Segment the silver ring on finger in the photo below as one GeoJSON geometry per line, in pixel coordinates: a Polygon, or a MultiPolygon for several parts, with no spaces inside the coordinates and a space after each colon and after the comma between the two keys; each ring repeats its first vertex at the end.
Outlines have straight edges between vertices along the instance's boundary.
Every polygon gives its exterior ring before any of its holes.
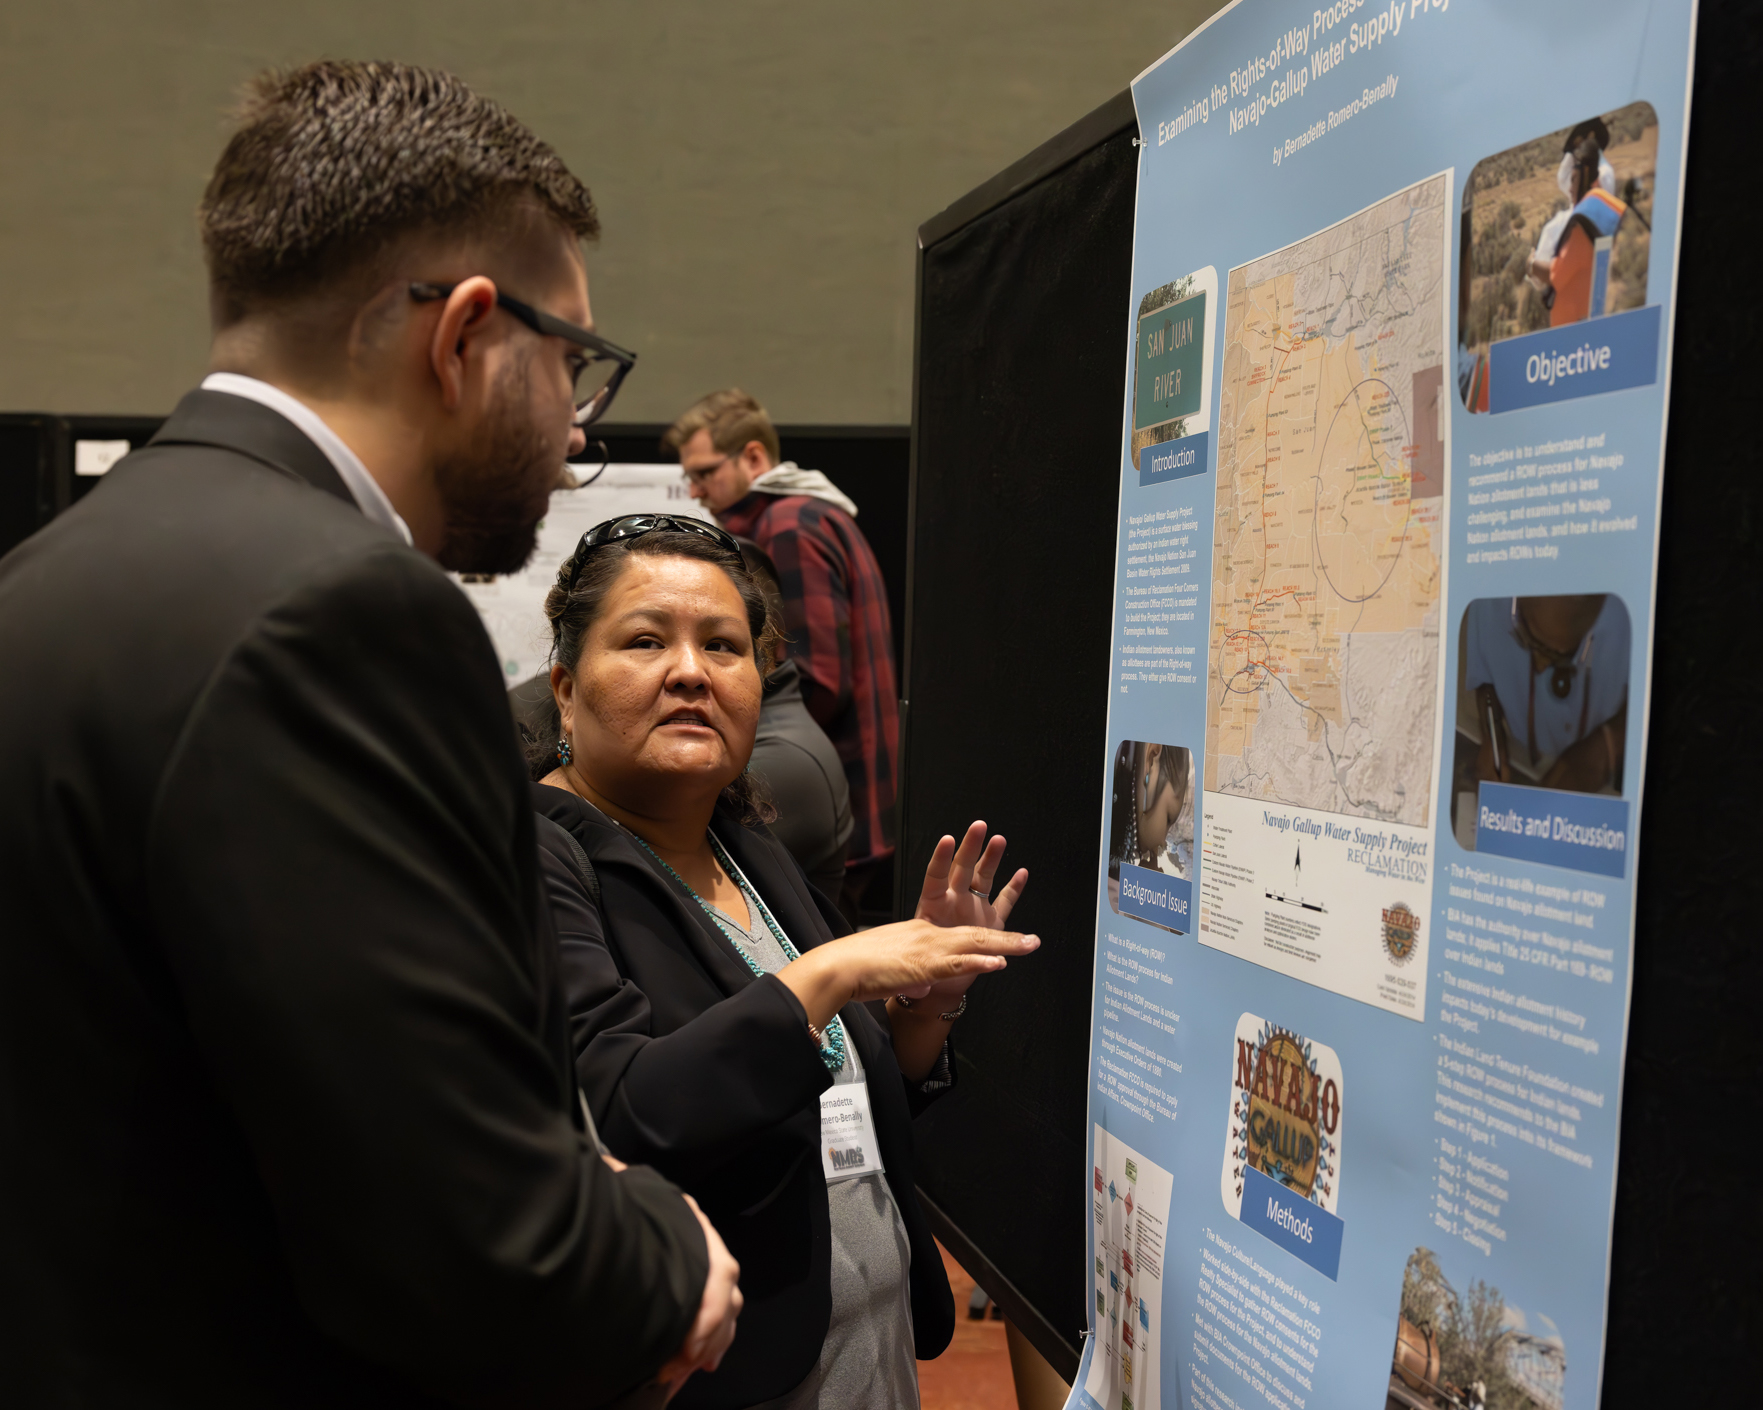
{"type": "Polygon", "coordinates": [[[980,899],[989,903],[990,899],[989,889],[984,889],[974,886],[969,886],[970,893],[980,899]]]}

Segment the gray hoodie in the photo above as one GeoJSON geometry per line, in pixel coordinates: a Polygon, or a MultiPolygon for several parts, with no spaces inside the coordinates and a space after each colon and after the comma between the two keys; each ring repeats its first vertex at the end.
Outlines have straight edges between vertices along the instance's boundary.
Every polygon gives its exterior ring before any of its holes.
{"type": "Polygon", "coordinates": [[[818,470],[804,470],[791,461],[785,461],[752,481],[751,489],[775,495],[798,495],[821,499],[834,505],[855,519],[858,512],[858,506],[818,470]]]}

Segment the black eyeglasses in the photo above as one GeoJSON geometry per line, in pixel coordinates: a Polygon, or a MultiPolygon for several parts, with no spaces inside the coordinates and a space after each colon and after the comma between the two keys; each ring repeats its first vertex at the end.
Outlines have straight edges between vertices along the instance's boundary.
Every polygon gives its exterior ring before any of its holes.
{"type": "MultiPolygon", "coordinates": [[[[574,384],[577,401],[573,425],[584,428],[599,420],[609,407],[623,381],[637,361],[637,354],[622,348],[581,327],[541,311],[498,290],[497,304],[541,336],[555,336],[588,351],[592,355],[574,361],[574,384]]],[[[458,284],[412,283],[410,295],[420,303],[448,298],[458,284]]]]}
{"type": "Polygon", "coordinates": [[[586,531],[581,537],[575,550],[560,572],[559,579],[567,592],[572,592],[585,563],[594,550],[607,544],[633,539],[652,532],[665,531],[690,533],[707,539],[739,559],[741,552],[737,539],[719,527],[700,519],[660,514],[638,514],[605,521],[586,531]]]}

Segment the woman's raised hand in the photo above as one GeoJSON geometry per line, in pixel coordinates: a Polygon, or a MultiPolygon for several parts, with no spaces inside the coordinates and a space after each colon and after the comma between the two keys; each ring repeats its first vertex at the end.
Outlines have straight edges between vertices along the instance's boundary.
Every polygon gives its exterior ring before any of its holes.
{"type": "Polygon", "coordinates": [[[1030,954],[1041,945],[1038,937],[972,925],[943,926],[922,918],[875,928],[837,943],[861,945],[861,959],[855,971],[859,1000],[884,999],[899,994],[941,992],[944,985],[957,986],[952,992],[963,992],[977,976],[1006,968],[1009,957],[1030,954]]]}
{"type": "Polygon", "coordinates": [[[942,1001],[956,1001],[979,975],[1006,967],[1009,958],[1034,952],[1040,938],[1004,931],[1003,926],[1027,884],[1027,869],[1018,870],[994,898],[991,893],[1006,845],[1001,835],[988,841],[986,824],[974,822],[957,848],[954,837],[944,836],[932,853],[914,920],[878,927],[817,946],[780,972],[779,977],[802,1002],[812,1023],[819,1028],[845,1003],[903,995],[914,1000],[933,994],[942,1001]]]}
{"type": "Polygon", "coordinates": [[[940,839],[929,861],[915,916],[942,926],[976,925],[988,928],[1002,927],[1027,885],[1028,871],[1020,868],[995,897],[992,893],[1006,847],[1006,839],[998,834],[987,841],[987,825],[981,820],[972,823],[958,847],[952,835],[940,839]]]}
{"type": "MultiPolygon", "coordinates": [[[[1007,845],[1002,834],[987,840],[987,825],[982,821],[974,821],[958,845],[952,836],[944,836],[935,848],[926,868],[925,881],[914,916],[940,926],[978,926],[994,929],[1002,927],[1027,886],[1028,871],[1020,868],[996,895],[992,894],[1007,845]]],[[[925,990],[900,990],[914,1000],[934,991],[940,998],[955,998],[966,991],[976,974],[947,977],[925,990]]]]}

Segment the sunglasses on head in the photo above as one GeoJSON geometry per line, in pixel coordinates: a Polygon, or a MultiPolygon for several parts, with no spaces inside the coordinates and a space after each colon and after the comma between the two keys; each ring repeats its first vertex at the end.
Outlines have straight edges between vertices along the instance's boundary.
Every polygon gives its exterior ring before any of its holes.
{"type": "Polygon", "coordinates": [[[739,559],[741,555],[739,545],[735,538],[720,527],[699,519],[662,514],[637,514],[604,521],[583,534],[559,576],[567,592],[573,591],[585,562],[596,549],[611,543],[631,540],[653,532],[682,532],[705,538],[739,559]]]}

